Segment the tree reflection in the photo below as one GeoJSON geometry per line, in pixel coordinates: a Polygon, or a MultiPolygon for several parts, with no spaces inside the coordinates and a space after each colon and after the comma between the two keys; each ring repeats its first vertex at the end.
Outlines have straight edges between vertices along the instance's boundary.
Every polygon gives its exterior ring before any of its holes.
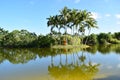
{"type": "Polygon", "coordinates": [[[98,51],[102,54],[109,54],[110,52],[114,52],[119,54],[120,52],[120,44],[111,44],[109,45],[99,45],[93,46],[85,50],[86,51],[90,53],[94,54],[98,51]]]}
{"type": "Polygon", "coordinates": [[[112,45],[103,45],[98,47],[98,51],[102,53],[103,54],[109,54],[111,52],[120,53],[120,44],[114,45],[116,44],[112,45]]]}
{"type": "Polygon", "coordinates": [[[5,60],[5,54],[1,53],[1,50],[0,52],[0,64],[4,62],[3,61],[5,60]]]}
{"type": "MultiPolygon", "coordinates": [[[[59,61],[61,62],[57,62],[60,64],[56,65],[54,64],[56,63],[51,62],[51,65],[48,66],[49,75],[55,79],[56,80],[92,80],[96,74],[99,70],[99,64],[93,64],[90,59],[87,63],[86,60],[87,59],[86,57],[83,52],[79,57],[78,53],[72,53],[74,54],[70,56],[74,58],[73,59],[72,62],[66,62],[66,60],[62,63],[61,59],[62,55],[60,55],[60,59],[59,61]],[[77,55],[77,57],[74,56],[77,55]],[[65,65],[64,63],[65,61],[65,65]]],[[[66,58],[67,60],[67,57],[66,58]]]]}
{"type": "MultiPolygon", "coordinates": [[[[25,48],[23,49],[19,48],[21,49],[17,49],[11,48],[13,49],[5,48],[0,48],[0,63],[2,63],[6,60],[7,60],[12,63],[15,64],[26,63],[37,58],[37,56],[40,58],[51,56],[52,62],[54,62],[54,57],[59,55],[60,57],[60,62],[61,60],[60,65],[62,61],[62,56],[60,55],[64,54],[66,57],[66,63],[68,63],[69,59],[68,61],[68,56],[69,54],[73,56],[73,63],[75,63],[75,59],[76,59],[75,57],[76,55],[80,58],[77,58],[84,62],[86,58],[86,57],[82,52],[82,56],[80,56],[77,54],[75,53],[78,53],[82,51],[80,48],[63,49],[59,49],[45,48],[44,49],[40,48],[31,48],[27,49],[25,48]]],[[[96,54],[97,50],[98,51],[102,54],[109,54],[111,51],[117,53],[115,54],[120,54],[120,45],[102,45],[100,46],[94,46],[84,50],[84,51],[92,54],[96,54]]],[[[78,64],[79,61],[77,59],[76,63],[77,62],[76,64],[78,64]]]]}
{"type": "Polygon", "coordinates": [[[98,47],[98,45],[93,45],[95,46],[90,46],[90,48],[87,48],[84,50],[90,52],[88,53],[96,54],[98,47]]]}
{"type": "Polygon", "coordinates": [[[3,62],[3,60],[7,60],[12,63],[15,64],[23,63],[21,64],[26,63],[27,63],[27,62],[36,58],[36,54],[35,54],[27,49],[0,49],[0,54],[1,52],[0,57],[0,62],[3,62]]]}

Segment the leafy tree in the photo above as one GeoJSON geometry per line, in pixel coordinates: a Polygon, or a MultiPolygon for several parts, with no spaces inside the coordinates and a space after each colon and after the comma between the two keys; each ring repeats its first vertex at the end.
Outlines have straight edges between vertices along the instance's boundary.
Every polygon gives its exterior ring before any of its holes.
{"type": "Polygon", "coordinates": [[[52,37],[48,35],[44,36],[45,35],[39,35],[38,38],[38,47],[42,48],[46,47],[50,47],[51,45],[55,44],[55,39],[52,37]]]}
{"type": "Polygon", "coordinates": [[[3,46],[4,37],[8,34],[8,31],[7,31],[0,27],[0,47],[3,46]]]}
{"type": "Polygon", "coordinates": [[[35,47],[37,45],[34,45],[37,38],[37,35],[35,33],[31,33],[26,30],[17,31],[19,30],[15,30],[9,33],[5,36],[4,37],[3,46],[8,47],[33,47],[34,46],[35,47]]]}
{"type": "Polygon", "coordinates": [[[114,37],[119,40],[120,40],[120,32],[116,32],[115,34],[114,32],[114,37]]]}
{"type": "Polygon", "coordinates": [[[101,43],[106,44],[107,42],[111,42],[109,41],[113,38],[112,37],[110,34],[104,33],[100,33],[98,36],[98,42],[101,43]]]}
{"type": "Polygon", "coordinates": [[[97,44],[97,35],[93,34],[89,35],[91,36],[86,36],[83,41],[84,41],[85,44],[86,38],[87,40],[86,44],[90,45],[94,45],[97,44]]]}

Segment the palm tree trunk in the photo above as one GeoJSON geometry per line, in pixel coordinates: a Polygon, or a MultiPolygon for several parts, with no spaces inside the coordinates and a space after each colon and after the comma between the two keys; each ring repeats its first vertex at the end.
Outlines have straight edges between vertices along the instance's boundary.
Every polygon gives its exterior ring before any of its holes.
{"type": "Polygon", "coordinates": [[[51,56],[51,66],[53,66],[54,65],[53,60],[53,56],[51,56]]]}
{"type": "MultiPolygon", "coordinates": [[[[91,28],[89,28],[89,30],[88,35],[89,36],[91,31],[91,28]]],[[[86,38],[88,39],[85,40],[85,46],[87,42],[89,37],[86,38]]]]}
{"type": "Polygon", "coordinates": [[[82,32],[81,36],[82,34],[82,39],[81,40],[82,44],[83,44],[84,32],[82,32]]]}
{"type": "Polygon", "coordinates": [[[60,30],[59,28],[59,34],[60,44],[61,46],[61,35],[60,30]]]}
{"type": "Polygon", "coordinates": [[[67,27],[65,27],[65,34],[66,40],[65,38],[66,41],[66,45],[67,43],[67,27]]]}
{"type": "Polygon", "coordinates": [[[74,34],[74,25],[73,27],[73,36],[74,34]]]}

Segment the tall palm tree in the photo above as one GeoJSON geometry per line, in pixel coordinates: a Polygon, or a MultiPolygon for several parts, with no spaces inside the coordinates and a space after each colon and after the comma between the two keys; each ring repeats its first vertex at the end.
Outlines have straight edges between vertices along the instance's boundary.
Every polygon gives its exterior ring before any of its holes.
{"type": "MultiPolygon", "coordinates": [[[[63,28],[65,29],[65,36],[67,33],[67,28],[70,28],[72,33],[72,29],[73,31],[73,36],[74,34],[74,30],[76,27],[76,32],[78,35],[80,31],[81,32],[83,37],[85,34],[85,30],[88,29],[89,31],[89,35],[90,33],[91,28],[95,28],[98,26],[96,26],[97,24],[95,19],[91,17],[92,15],[91,13],[86,10],[69,9],[66,7],[65,7],[61,10],[60,11],[60,15],[50,16],[51,17],[46,19],[48,19],[47,25],[50,26],[51,26],[51,33],[55,27],[58,29],[58,30],[60,34],[60,29],[63,28]]],[[[65,37],[66,38],[66,42],[67,42],[67,38],[65,37]]]]}
{"type": "Polygon", "coordinates": [[[47,24],[48,27],[51,26],[51,32],[52,34],[54,27],[55,29],[55,16],[49,16],[51,17],[47,18],[48,19],[47,24]]]}
{"type": "MultiPolygon", "coordinates": [[[[88,29],[88,35],[90,35],[91,29],[92,28],[98,28],[97,23],[95,19],[91,17],[92,18],[90,18],[86,21],[86,25],[88,29]]],[[[88,37],[87,38],[85,42],[86,45],[88,38],[88,37]]]]}
{"type": "Polygon", "coordinates": [[[76,25],[77,27],[77,18],[78,18],[77,14],[78,16],[77,12],[78,10],[77,9],[73,9],[70,13],[71,17],[70,19],[72,23],[71,27],[73,30],[73,36],[74,34],[74,29],[76,25]]]}
{"type": "MultiPolygon", "coordinates": [[[[46,19],[48,19],[47,26],[49,27],[50,25],[51,29],[51,34],[55,34],[54,33],[53,29],[56,28],[58,29],[58,31],[56,35],[58,37],[59,37],[60,40],[60,34],[61,36],[60,30],[63,26],[63,24],[62,15],[56,15],[54,16],[49,16],[51,17],[46,19]]],[[[61,45],[61,40],[60,43],[61,45]]]]}
{"type": "MultiPolygon", "coordinates": [[[[72,9],[68,9],[67,7],[64,7],[60,12],[60,13],[62,16],[62,22],[64,23],[61,23],[65,26],[63,26],[65,30],[65,36],[67,33],[67,27],[69,26],[67,26],[69,22],[69,20],[70,14],[69,14],[71,10],[72,9]]],[[[66,39],[66,44],[67,42],[67,37],[66,39]]]]}
{"type": "Polygon", "coordinates": [[[56,18],[57,23],[56,24],[58,25],[56,25],[58,29],[59,33],[58,31],[59,34],[58,35],[60,43],[61,46],[61,31],[60,33],[61,28],[64,28],[63,25],[62,15],[57,15],[56,18]]]}
{"type": "Polygon", "coordinates": [[[61,14],[63,19],[61,20],[63,20],[63,24],[65,28],[65,33],[67,33],[67,25],[69,22],[69,20],[70,14],[69,14],[71,10],[72,9],[67,9],[69,8],[65,7],[60,11],[60,15],[61,14]]]}
{"type": "MultiPolygon", "coordinates": [[[[85,35],[85,29],[87,28],[89,30],[88,34],[89,36],[91,28],[97,28],[97,23],[95,19],[91,17],[93,15],[91,13],[86,10],[83,10],[81,13],[81,17],[80,17],[82,20],[80,24],[80,26],[79,31],[82,32],[82,35],[85,35]]],[[[86,38],[85,45],[87,41],[87,40],[86,38]]]]}

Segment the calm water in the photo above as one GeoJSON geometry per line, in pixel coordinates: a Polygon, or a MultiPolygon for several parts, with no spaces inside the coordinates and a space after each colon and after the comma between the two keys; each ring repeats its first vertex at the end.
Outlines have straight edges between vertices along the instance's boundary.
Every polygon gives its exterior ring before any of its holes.
{"type": "Polygon", "coordinates": [[[0,52],[0,80],[120,80],[120,45],[110,45],[108,46],[95,46],[90,48],[83,51],[82,51],[79,49],[55,49],[8,49],[4,48],[3,50],[1,47],[0,52]]]}

